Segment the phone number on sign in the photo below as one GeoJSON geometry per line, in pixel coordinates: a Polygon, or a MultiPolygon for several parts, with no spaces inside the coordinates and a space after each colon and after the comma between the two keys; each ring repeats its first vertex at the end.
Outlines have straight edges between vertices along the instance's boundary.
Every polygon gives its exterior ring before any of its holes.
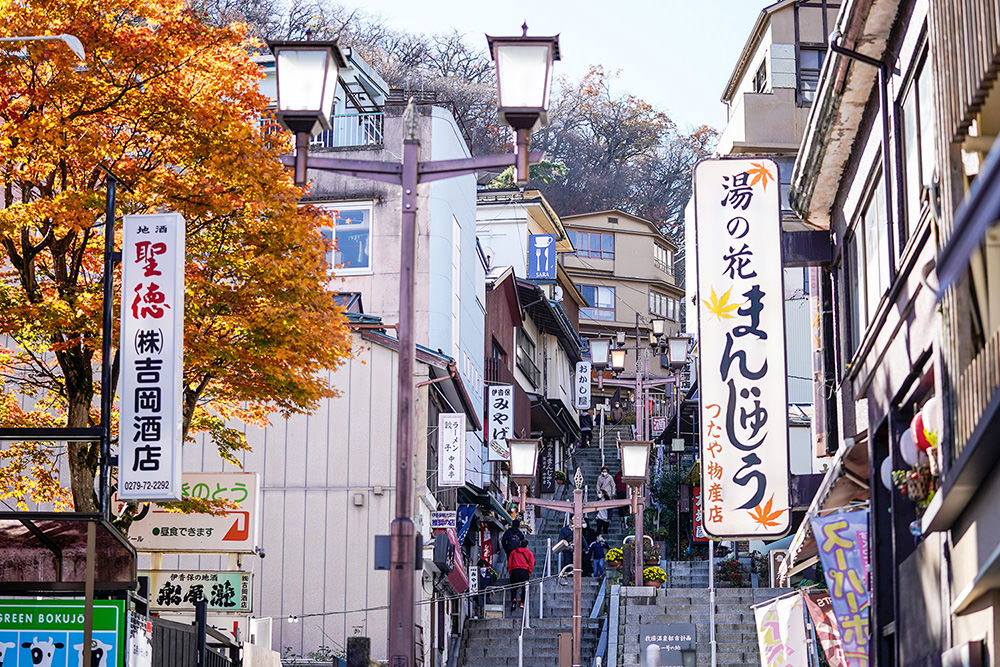
{"type": "Polygon", "coordinates": [[[134,490],[164,490],[169,489],[169,481],[165,480],[156,480],[152,481],[127,481],[123,483],[123,489],[127,491],[134,490]]]}

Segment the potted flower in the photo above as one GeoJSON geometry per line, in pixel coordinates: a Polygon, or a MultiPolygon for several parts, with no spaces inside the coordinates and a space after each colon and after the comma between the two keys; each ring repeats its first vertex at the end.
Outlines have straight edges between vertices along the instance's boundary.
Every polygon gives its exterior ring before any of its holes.
{"type": "Polygon", "coordinates": [[[562,471],[557,470],[554,474],[554,478],[556,483],[561,485],[567,483],[567,478],[566,474],[562,471]]]}
{"type": "Polygon", "coordinates": [[[653,567],[648,567],[643,570],[643,577],[644,585],[656,588],[660,587],[666,581],[666,574],[664,570],[658,566],[651,566],[653,567]]]}
{"type": "Polygon", "coordinates": [[[607,567],[616,568],[621,566],[623,562],[623,554],[620,548],[615,547],[608,551],[605,557],[607,567]]]}
{"type": "Polygon", "coordinates": [[[720,561],[716,567],[716,574],[721,583],[729,587],[736,588],[744,586],[747,573],[746,569],[739,561],[733,558],[720,561]]]}
{"type": "Polygon", "coordinates": [[[658,565],[660,561],[661,555],[660,549],[657,545],[646,543],[643,549],[643,553],[644,565],[658,565]]]}

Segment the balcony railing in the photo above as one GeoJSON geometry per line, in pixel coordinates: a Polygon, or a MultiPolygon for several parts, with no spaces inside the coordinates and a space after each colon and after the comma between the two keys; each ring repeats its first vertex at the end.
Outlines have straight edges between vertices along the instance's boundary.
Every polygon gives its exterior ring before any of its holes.
{"type": "Polygon", "coordinates": [[[961,375],[955,395],[957,399],[955,418],[955,434],[952,460],[957,460],[964,449],[991,399],[993,394],[1000,385],[1000,329],[998,329],[961,375]]]}
{"type": "Polygon", "coordinates": [[[310,142],[310,148],[336,148],[381,146],[383,142],[383,125],[384,115],[381,111],[370,113],[342,114],[331,116],[331,129],[320,133],[312,138],[310,142]]]}

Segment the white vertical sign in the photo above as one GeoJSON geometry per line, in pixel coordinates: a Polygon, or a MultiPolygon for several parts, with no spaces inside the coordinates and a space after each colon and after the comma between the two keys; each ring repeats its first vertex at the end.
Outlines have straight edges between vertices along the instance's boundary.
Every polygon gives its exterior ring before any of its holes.
{"type": "Polygon", "coordinates": [[[789,477],[782,257],[778,167],[771,159],[716,159],[701,161],[695,168],[694,183],[700,347],[702,486],[705,531],[712,537],[753,538],[784,535],[789,529],[789,477]]]}
{"type": "Polygon", "coordinates": [[[577,410],[584,411],[590,409],[591,405],[591,363],[586,361],[576,363],[574,401],[574,406],[577,410]]]}
{"type": "Polygon", "coordinates": [[[438,417],[438,486],[461,486],[465,484],[465,465],[466,461],[465,450],[466,444],[465,431],[466,419],[464,413],[441,413],[438,417]]]}
{"type": "Polygon", "coordinates": [[[123,500],[174,501],[182,499],[181,468],[185,222],[178,213],[124,216],[123,228],[120,354],[121,358],[118,497],[123,500]]]}
{"type": "Polygon", "coordinates": [[[505,441],[513,436],[513,421],[514,417],[513,402],[513,385],[489,385],[488,390],[488,411],[485,437],[488,448],[488,461],[509,461],[511,456],[505,441]]]}

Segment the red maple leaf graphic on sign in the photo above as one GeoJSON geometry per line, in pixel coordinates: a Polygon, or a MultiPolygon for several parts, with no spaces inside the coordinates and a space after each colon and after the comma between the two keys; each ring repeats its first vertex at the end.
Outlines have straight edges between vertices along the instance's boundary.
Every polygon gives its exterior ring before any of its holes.
{"type": "Polygon", "coordinates": [[[760,527],[772,527],[780,525],[777,520],[787,509],[771,511],[773,500],[773,494],[763,506],[759,505],[752,510],[747,510],[751,517],[758,523],[760,527]]]}
{"type": "Polygon", "coordinates": [[[753,177],[750,184],[752,186],[760,182],[765,191],[769,180],[774,182],[775,176],[761,163],[752,163],[753,167],[746,172],[749,175],[753,177]]]}

